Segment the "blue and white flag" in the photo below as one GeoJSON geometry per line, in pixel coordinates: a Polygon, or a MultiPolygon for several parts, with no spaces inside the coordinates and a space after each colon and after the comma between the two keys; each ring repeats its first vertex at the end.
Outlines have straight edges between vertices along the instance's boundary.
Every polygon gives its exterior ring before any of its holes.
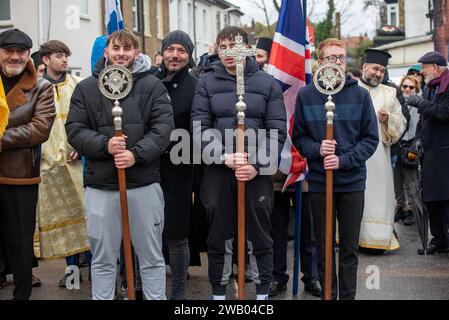
{"type": "Polygon", "coordinates": [[[105,23],[107,27],[107,31],[108,35],[109,35],[116,31],[120,29],[124,29],[124,25],[123,18],[121,11],[120,0],[105,0],[105,19],[106,19],[105,23]]]}
{"type": "MultiPolygon", "coordinates": [[[[105,24],[107,28],[107,35],[109,35],[118,30],[124,29],[124,25],[123,18],[121,11],[120,0],[105,0],[105,24]]],[[[92,49],[91,58],[91,67],[92,73],[95,65],[99,58],[103,56],[104,50],[106,46],[107,37],[106,35],[102,35],[97,37],[95,41],[92,49]]]]}

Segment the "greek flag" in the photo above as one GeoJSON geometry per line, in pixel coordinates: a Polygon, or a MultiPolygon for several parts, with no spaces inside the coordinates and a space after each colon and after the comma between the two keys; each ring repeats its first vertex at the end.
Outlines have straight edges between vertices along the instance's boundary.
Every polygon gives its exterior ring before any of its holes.
{"type": "Polygon", "coordinates": [[[123,17],[121,12],[120,5],[120,0],[105,0],[105,16],[106,20],[105,23],[107,27],[107,31],[108,35],[112,34],[115,31],[120,29],[124,29],[123,17]]]}

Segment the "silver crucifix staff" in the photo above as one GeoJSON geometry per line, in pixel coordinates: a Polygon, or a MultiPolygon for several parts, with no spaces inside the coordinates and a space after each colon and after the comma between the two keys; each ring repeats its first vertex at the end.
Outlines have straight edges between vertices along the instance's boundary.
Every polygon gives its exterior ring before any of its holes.
{"type": "MultiPolygon", "coordinates": [[[[231,49],[225,50],[221,52],[222,56],[234,58],[236,63],[236,73],[237,93],[239,101],[236,103],[238,127],[237,128],[237,153],[245,153],[244,142],[244,134],[245,128],[244,124],[246,105],[243,100],[243,96],[245,92],[244,87],[244,62],[247,56],[255,56],[256,50],[243,44],[243,38],[240,34],[235,37],[235,46],[231,49]]],[[[244,298],[245,272],[245,199],[245,183],[242,181],[238,181],[238,265],[238,298],[242,301],[244,298]]]]}

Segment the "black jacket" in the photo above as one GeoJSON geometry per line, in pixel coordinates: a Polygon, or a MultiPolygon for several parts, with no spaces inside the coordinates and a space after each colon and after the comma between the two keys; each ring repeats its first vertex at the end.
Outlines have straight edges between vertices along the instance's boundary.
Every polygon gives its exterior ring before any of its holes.
{"type": "MultiPolygon", "coordinates": [[[[192,107],[192,122],[201,121],[201,132],[210,129],[218,129],[221,134],[222,141],[212,141],[225,153],[235,152],[235,141],[228,141],[225,150],[225,129],[237,129],[236,109],[235,105],[238,100],[236,93],[236,78],[227,72],[222,63],[220,62],[212,65],[200,79],[197,85],[192,107]]],[[[269,136],[269,129],[276,129],[278,134],[277,157],[279,156],[286,137],[286,114],[281,87],[272,76],[260,70],[259,65],[252,59],[247,57],[245,71],[245,90],[244,101],[247,107],[245,114],[245,129],[267,129],[267,136],[269,136]]],[[[254,156],[255,151],[253,146],[246,145],[247,151],[254,156]]],[[[256,160],[255,168],[267,165],[256,160]]],[[[214,161],[222,155],[213,154],[214,161]]],[[[203,149],[209,142],[202,142],[203,149]]]]}
{"type": "MultiPolygon", "coordinates": [[[[167,92],[162,82],[150,74],[149,67],[139,72],[133,73],[134,85],[129,95],[120,101],[123,111],[123,132],[127,137],[127,149],[133,152],[136,162],[134,166],[126,169],[127,185],[130,189],[148,185],[160,181],[159,170],[159,158],[168,146],[170,134],[174,127],[172,107],[167,92]]],[[[69,143],[86,159],[84,174],[84,186],[107,190],[118,190],[118,178],[113,156],[108,153],[108,141],[115,134],[111,111],[113,107],[113,102],[102,95],[97,85],[98,77],[104,66],[106,60],[100,59],[97,63],[92,76],[80,82],[75,89],[72,96],[68,118],[65,125],[69,143]]]]}
{"type": "Polygon", "coordinates": [[[167,73],[164,64],[160,64],[162,66],[155,70],[154,75],[163,82],[170,96],[173,109],[175,128],[181,128],[186,130],[190,130],[190,116],[193,97],[196,88],[197,80],[189,71],[188,67],[185,68],[171,75],[167,75],[167,73]]]}
{"type": "Polygon", "coordinates": [[[449,72],[447,69],[442,76],[441,84],[429,90],[427,87],[422,96],[428,101],[425,108],[419,108],[420,118],[416,134],[416,139],[422,139],[422,144],[424,149],[424,153],[422,159],[422,170],[423,200],[428,202],[449,200],[449,102],[449,72]]]}
{"type": "MultiPolygon", "coordinates": [[[[187,238],[189,234],[190,215],[192,204],[192,199],[194,172],[193,164],[173,164],[170,159],[169,148],[161,157],[161,165],[160,169],[161,179],[161,185],[164,193],[165,205],[165,212],[164,237],[171,239],[187,238]]],[[[172,102],[175,126],[176,129],[184,129],[188,131],[190,128],[190,116],[193,97],[197,81],[195,77],[190,74],[188,67],[168,76],[163,62],[154,75],[162,81],[169,93],[172,102]]],[[[176,142],[171,142],[172,147],[176,142]]]]}

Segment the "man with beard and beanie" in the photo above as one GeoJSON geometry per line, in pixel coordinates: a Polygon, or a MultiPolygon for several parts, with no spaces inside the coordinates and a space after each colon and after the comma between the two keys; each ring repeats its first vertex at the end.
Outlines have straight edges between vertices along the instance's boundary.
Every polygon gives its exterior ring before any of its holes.
{"type": "MultiPolygon", "coordinates": [[[[40,46],[39,54],[46,66],[43,77],[52,83],[55,97],[56,118],[48,141],[42,145],[42,153],[41,172],[42,182],[39,189],[38,215],[41,257],[45,259],[65,258],[67,266],[80,268],[80,259],[79,254],[89,250],[89,244],[84,216],[83,202],[82,169],[81,157],[68,143],[64,126],[69,111],[70,99],[76,86],[82,79],[67,73],[71,51],[66,44],[58,40],[50,40],[40,46]]],[[[66,272],[58,286],[65,288],[67,279],[75,271],[66,272]]]]}
{"type": "Polygon", "coordinates": [[[393,228],[395,208],[395,199],[393,175],[390,147],[399,140],[405,131],[407,122],[402,112],[402,107],[396,96],[397,90],[381,83],[385,74],[388,61],[391,56],[388,52],[374,49],[367,49],[365,61],[363,65],[362,76],[359,80],[359,85],[369,91],[376,112],[380,139],[382,143],[378,144],[376,151],[366,164],[367,168],[367,178],[365,203],[359,243],[360,247],[374,253],[397,249],[399,245],[395,236],[393,228]]]}
{"type": "Polygon", "coordinates": [[[140,56],[139,43],[133,33],[125,30],[118,30],[108,37],[103,59],[98,60],[92,76],[80,82],[76,87],[72,96],[67,120],[65,126],[69,143],[77,152],[85,157],[84,182],[84,205],[88,234],[92,255],[91,269],[92,287],[92,299],[97,300],[113,300],[116,284],[117,264],[122,236],[121,215],[117,169],[126,169],[126,182],[129,213],[129,221],[132,244],[138,257],[143,290],[146,299],[165,299],[165,263],[162,251],[162,234],[164,226],[164,198],[160,183],[160,157],[168,146],[171,132],[174,128],[172,106],[166,89],[160,80],[151,75],[149,62],[140,56]],[[98,77],[106,66],[118,64],[129,69],[133,77],[133,84],[130,94],[120,102],[123,109],[122,124],[123,136],[116,138],[112,112],[115,103],[102,95],[98,86],[98,77]]]}
{"type": "Polygon", "coordinates": [[[446,59],[440,52],[428,52],[417,61],[422,64],[422,73],[425,79],[426,87],[422,97],[415,95],[410,96],[407,100],[408,105],[417,108],[420,118],[417,128],[415,146],[417,150],[422,143],[423,152],[422,160],[422,192],[423,200],[427,206],[431,233],[433,237],[425,251],[418,248],[418,254],[427,254],[432,255],[438,253],[449,252],[449,166],[448,162],[449,156],[449,73],[446,59]]]}
{"type": "Polygon", "coordinates": [[[10,110],[7,129],[0,141],[0,234],[3,250],[12,270],[15,288],[13,292],[14,299],[29,299],[31,295],[32,283],[33,243],[36,220],[36,208],[38,196],[38,186],[40,182],[40,145],[48,139],[55,116],[54,98],[51,85],[47,80],[37,78],[36,71],[30,58],[30,50],[33,46],[31,38],[23,32],[17,29],[11,29],[0,33],[0,58],[1,76],[5,91],[7,104],[10,110]]]}
{"type": "Polygon", "coordinates": [[[261,70],[266,71],[267,66],[268,66],[272,43],[273,42],[271,38],[264,37],[260,37],[256,45],[256,55],[255,57],[256,61],[260,66],[261,70]]]}
{"type": "MultiPolygon", "coordinates": [[[[313,83],[301,88],[297,96],[292,140],[298,150],[307,160],[309,171],[308,182],[313,224],[318,251],[318,268],[321,286],[324,290],[326,223],[326,170],[333,170],[333,197],[334,201],[333,226],[333,236],[335,240],[336,226],[336,218],[338,222],[339,254],[337,269],[335,261],[335,250],[332,250],[332,299],[350,300],[356,298],[359,232],[363,211],[366,181],[366,162],[373,154],[377,146],[379,139],[375,112],[368,92],[359,86],[357,81],[347,76],[343,89],[332,97],[335,104],[334,140],[326,140],[326,111],[324,106],[328,97],[317,90],[313,83]]],[[[331,62],[338,65],[345,71],[347,58],[345,42],[331,37],[319,43],[317,47],[318,64],[331,62]]]]}
{"type": "Polygon", "coordinates": [[[245,128],[248,133],[253,132],[260,143],[269,142],[275,150],[266,150],[263,145],[256,146],[251,138],[245,142],[245,153],[236,153],[234,139],[229,136],[237,126],[235,103],[239,100],[236,94],[236,59],[223,56],[223,51],[234,47],[236,35],[242,35],[244,45],[248,46],[248,36],[242,28],[229,26],[221,30],[217,36],[216,41],[220,62],[211,66],[198,82],[193,102],[191,119],[193,123],[194,142],[201,141],[201,137],[196,138],[197,131],[204,136],[213,135],[211,143],[209,139],[202,142],[203,159],[205,163],[200,194],[207,213],[209,224],[208,248],[209,274],[214,300],[224,300],[227,286],[232,270],[233,239],[236,235],[237,191],[237,180],[245,182],[245,213],[246,243],[248,248],[252,273],[256,288],[257,299],[264,300],[268,298],[269,285],[272,279],[272,266],[273,262],[272,249],[273,244],[270,234],[270,219],[273,203],[273,180],[266,166],[273,163],[261,163],[261,159],[252,158],[261,150],[267,154],[273,153],[276,163],[286,136],[286,115],[280,86],[271,76],[261,70],[255,60],[249,57],[245,59],[244,73],[245,79],[245,91],[244,100],[247,106],[245,120],[245,128]],[[278,135],[269,136],[273,129],[278,135]],[[197,129],[198,121],[201,127],[197,129]]]}
{"type": "MultiPolygon", "coordinates": [[[[165,221],[163,237],[165,246],[168,250],[169,262],[172,277],[170,299],[176,300],[185,299],[185,289],[190,257],[189,246],[189,226],[192,203],[192,197],[194,169],[189,157],[189,163],[174,164],[170,158],[170,146],[161,157],[161,186],[164,192],[165,204],[165,221]]],[[[190,116],[193,97],[195,90],[197,79],[189,73],[189,68],[194,66],[192,55],[194,46],[188,34],[180,30],[176,30],[169,33],[162,41],[162,56],[163,60],[155,76],[162,80],[170,96],[173,108],[174,120],[176,129],[190,130],[190,116]]],[[[173,141],[171,147],[177,142],[173,141]]]]}

